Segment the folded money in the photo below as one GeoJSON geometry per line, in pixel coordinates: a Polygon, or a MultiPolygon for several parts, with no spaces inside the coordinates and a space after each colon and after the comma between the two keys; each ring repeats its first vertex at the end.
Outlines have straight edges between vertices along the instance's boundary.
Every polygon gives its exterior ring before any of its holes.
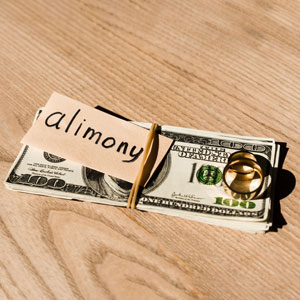
{"type": "MultiPolygon", "coordinates": [[[[137,209],[170,215],[214,225],[227,227],[253,233],[267,231],[272,224],[272,188],[274,188],[275,178],[274,171],[278,164],[279,150],[273,139],[263,138],[246,137],[170,126],[161,126],[160,134],[175,140],[174,144],[161,165],[146,186],[141,191],[137,205],[137,209]],[[263,170],[264,178],[261,192],[259,198],[250,201],[231,199],[222,187],[222,173],[230,155],[235,152],[241,150],[250,151],[256,158],[263,170]]],[[[115,177],[110,176],[57,156],[26,145],[21,150],[10,170],[5,182],[7,188],[17,191],[63,198],[125,207],[132,184],[115,177]]],[[[133,122],[145,128],[150,128],[151,124],[133,122]]]]}

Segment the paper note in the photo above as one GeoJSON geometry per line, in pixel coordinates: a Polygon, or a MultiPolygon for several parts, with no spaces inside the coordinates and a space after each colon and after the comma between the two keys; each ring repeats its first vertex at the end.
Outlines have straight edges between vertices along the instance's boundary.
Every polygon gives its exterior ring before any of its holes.
{"type": "MultiPolygon", "coordinates": [[[[149,131],[145,129],[101,111],[95,109],[78,101],[54,92],[39,117],[29,130],[22,140],[22,143],[38,148],[50,153],[79,163],[85,166],[101,172],[124,180],[133,183],[135,179],[142,160],[143,153],[149,131]]],[[[168,151],[173,141],[174,140],[158,135],[156,146],[157,148],[152,170],[149,177],[151,176],[168,151]]]]}

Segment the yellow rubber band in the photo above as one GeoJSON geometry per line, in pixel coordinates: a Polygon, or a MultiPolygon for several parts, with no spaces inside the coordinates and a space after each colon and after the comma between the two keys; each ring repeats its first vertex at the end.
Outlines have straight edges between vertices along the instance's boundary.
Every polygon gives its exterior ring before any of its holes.
{"type": "Polygon", "coordinates": [[[130,208],[135,209],[136,205],[136,201],[140,184],[143,177],[143,175],[145,164],[146,161],[153,141],[155,136],[158,125],[158,124],[153,123],[149,132],[147,141],[142,160],[140,167],[135,180],[132,186],[129,197],[128,196],[127,208],[130,208]]]}

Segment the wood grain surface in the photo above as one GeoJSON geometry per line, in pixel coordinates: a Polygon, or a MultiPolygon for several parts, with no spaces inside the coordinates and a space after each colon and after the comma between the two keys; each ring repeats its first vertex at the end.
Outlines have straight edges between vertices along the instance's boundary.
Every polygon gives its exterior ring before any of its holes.
{"type": "Polygon", "coordinates": [[[288,150],[276,193],[280,203],[282,217],[276,215],[277,230],[263,235],[253,235],[167,216],[107,206],[11,192],[1,183],[0,200],[0,299],[231,299],[300,299],[300,190],[295,183],[300,180],[299,164],[300,66],[300,1],[239,0],[233,1],[188,1],[88,0],[68,1],[0,0],[0,162],[0,176],[2,182],[21,147],[20,140],[30,126],[36,110],[45,104],[52,92],[56,91],[94,106],[99,104],[131,119],[235,134],[271,137],[287,144],[288,150]]]}

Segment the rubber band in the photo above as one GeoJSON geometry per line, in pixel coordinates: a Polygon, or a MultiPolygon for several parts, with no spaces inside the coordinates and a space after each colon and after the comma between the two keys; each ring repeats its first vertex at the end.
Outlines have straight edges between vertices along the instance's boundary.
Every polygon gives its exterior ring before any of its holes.
{"type": "Polygon", "coordinates": [[[143,175],[145,167],[145,165],[151,146],[155,136],[158,125],[159,124],[153,123],[149,132],[148,137],[145,148],[141,164],[135,180],[132,186],[129,197],[128,196],[127,208],[130,208],[135,209],[136,205],[136,201],[140,185],[143,175]]]}

